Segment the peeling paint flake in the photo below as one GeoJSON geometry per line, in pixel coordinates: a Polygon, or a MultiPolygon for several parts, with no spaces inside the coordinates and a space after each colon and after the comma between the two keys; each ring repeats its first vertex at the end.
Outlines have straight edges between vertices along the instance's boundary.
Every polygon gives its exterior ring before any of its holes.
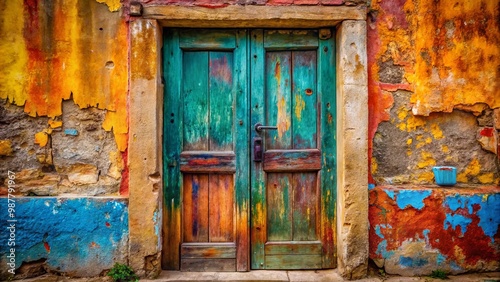
{"type": "Polygon", "coordinates": [[[459,214],[451,215],[453,214],[446,214],[446,218],[444,222],[444,228],[445,230],[449,228],[450,226],[454,231],[458,227],[462,228],[461,229],[462,236],[466,233],[467,229],[467,227],[472,221],[473,220],[469,218],[459,214]]]}
{"type": "Polygon", "coordinates": [[[118,11],[120,9],[121,5],[120,0],[95,0],[99,3],[103,3],[107,5],[109,10],[109,11],[114,12],[118,11]]]}
{"type": "Polygon", "coordinates": [[[432,191],[428,190],[420,191],[422,190],[402,190],[400,191],[399,191],[396,197],[396,202],[398,206],[400,209],[404,209],[410,206],[416,209],[421,210],[425,205],[423,201],[432,194],[432,191]]]}

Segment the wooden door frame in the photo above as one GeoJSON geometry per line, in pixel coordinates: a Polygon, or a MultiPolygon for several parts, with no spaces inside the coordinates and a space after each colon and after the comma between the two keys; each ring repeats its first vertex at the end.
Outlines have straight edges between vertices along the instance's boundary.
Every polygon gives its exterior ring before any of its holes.
{"type": "Polygon", "coordinates": [[[368,262],[368,111],[366,20],[366,7],[362,5],[353,7],[339,6],[234,6],[214,9],[199,7],[167,6],[144,6],[141,18],[132,18],[130,23],[129,100],[129,137],[128,156],[129,178],[129,264],[141,275],[159,272],[162,249],[162,224],[167,221],[180,225],[180,213],[163,211],[162,174],[162,146],[163,96],[161,50],[163,45],[162,32],[163,27],[236,28],[318,28],[327,26],[336,28],[337,68],[336,86],[337,114],[337,199],[336,204],[337,220],[336,239],[338,269],[340,274],[351,279],[361,278],[366,274],[368,262]]]}

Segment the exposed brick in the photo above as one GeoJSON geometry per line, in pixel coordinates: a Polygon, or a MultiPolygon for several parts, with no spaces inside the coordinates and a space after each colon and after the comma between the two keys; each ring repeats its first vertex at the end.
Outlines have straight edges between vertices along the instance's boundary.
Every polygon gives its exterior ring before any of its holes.
{"type": "Polygon", "coordinates": [[[294,1],[292,0],[270,0],[266,3],[269,5],[289,5],[293,4],[294,1]]]}
{"type": "Polygon", "coordinates": [[[319,2],[323,5],[342,5],[344,2],[344,0],[322,0],[319,2]]]}
{"type": "Polygon", "coordinates": [[[319,4],[319,0],[295,0],[294,3],[296,5],[317,5],[319,4]]]}

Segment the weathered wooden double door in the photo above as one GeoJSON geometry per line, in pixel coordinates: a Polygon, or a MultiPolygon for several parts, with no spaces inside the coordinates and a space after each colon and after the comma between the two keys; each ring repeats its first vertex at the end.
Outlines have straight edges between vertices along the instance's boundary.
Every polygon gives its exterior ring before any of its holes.
{"type": "Polygon", "coordinates": [[[251,269],[314,269],[336,267],[335,242],[335,66],[334,36],[331,30],[215,30],[170,29],[165,31],[163,53],[165,88],[163,147],[164,177],[163,268],[191,271],[245,271],[251,269]]]}

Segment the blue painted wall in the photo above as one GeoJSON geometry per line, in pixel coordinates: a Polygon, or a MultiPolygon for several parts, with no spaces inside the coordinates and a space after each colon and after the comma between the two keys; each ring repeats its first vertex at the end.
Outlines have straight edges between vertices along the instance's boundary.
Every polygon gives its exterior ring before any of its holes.
{"type": "Polygon", "coordinates": [[[46,265],[52,270],[59,272],[82,277],[99,275],[103,270],[111,268],[115,262],[126,262],[128,250],[128,212],[127,199],[115,198],[40,198],[15,198],[15,219],[9,218],[7,198],[0,198],[0,205],[2,209],[0,215],[0,221],[4,227],[1,233],[0,242],[0,257],[2,278],[8,274],[10,249],[15,248],[15,262],[17,270],[23,262],[30,262],[46,258],[46,265]],[[9,239],[11,233],[8,228],[11,224],[15,224],[15,247],[9,239]],[[13,219],[17,222],[7,221],[13,219]]]}
{"type": "Polygon", "coordinates": [[[415,187],[378,186],[370,191],[370,257],[389,274],[410,275],[429,275],[433,270],[441,269],[455,274],[472,271],[500,271],[500,190],[498,186],[437,188],[415,187]]]}

